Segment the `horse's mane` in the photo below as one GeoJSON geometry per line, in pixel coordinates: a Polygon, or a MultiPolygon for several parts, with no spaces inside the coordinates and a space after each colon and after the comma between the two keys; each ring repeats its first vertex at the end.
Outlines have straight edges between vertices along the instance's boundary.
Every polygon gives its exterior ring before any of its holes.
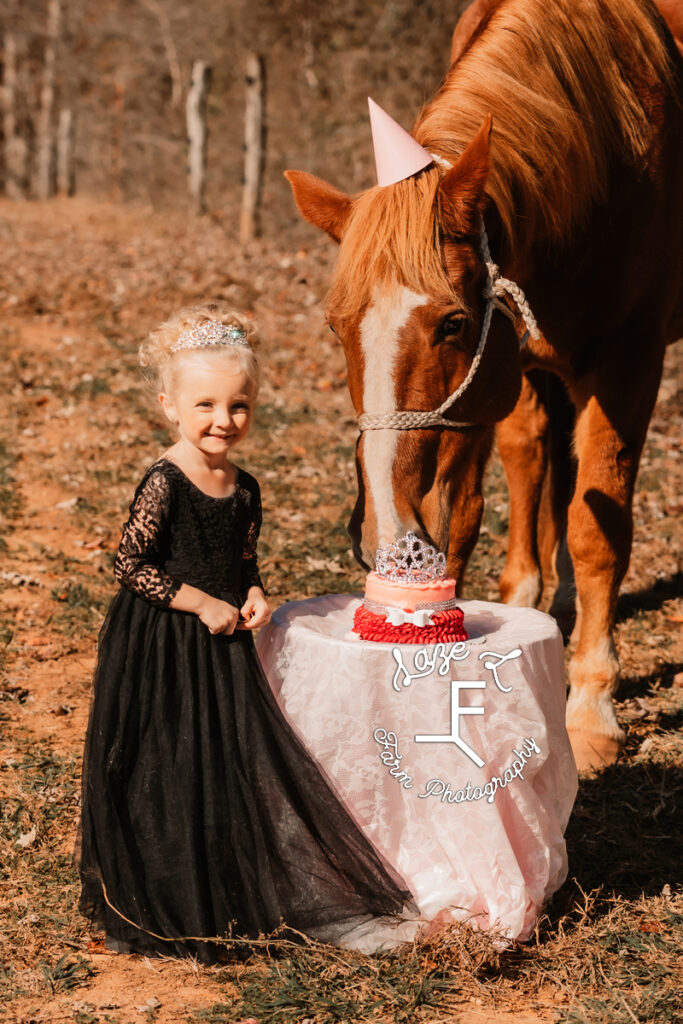
{"type": "MultiPolygon", "coordinates": [[[[567,239],[608,187],[610,167],[617,163],[646,167],[657,125],[663,83],[671,82],[674,75],[660,17],[649,0],[497,0],[485,24],[450,69],[440,90],[419,116],[412,133],[422,146],[455,162],[490,112],[493,116],[490,175],[486,188],[498,211],[509,249],[525,248],[528,241],[567,239]]],[[[384,189],[372,188],[358,197],[341,249],[335,282],[356,296],[367,295],[368,285],[398,266],[408,286],[444,287],[445,277],[434,243],[438,233],[435,197],[440,173],[434,167],[413,178],[384,189]]]]}
{"type": "Polygon", "coordinates": [[[353,211],[342,240],[330,297],[338,315],[354,314],[358,305],[366,302],[375,283],[389,285],[400,273],[402,283],[416,291],[442,291],[448,294],[453,291],[443,268],[440,251],[436,196],[441,175],[434,166],[414,176],[385,188],[374,187],[355,197],[353,211]]]}

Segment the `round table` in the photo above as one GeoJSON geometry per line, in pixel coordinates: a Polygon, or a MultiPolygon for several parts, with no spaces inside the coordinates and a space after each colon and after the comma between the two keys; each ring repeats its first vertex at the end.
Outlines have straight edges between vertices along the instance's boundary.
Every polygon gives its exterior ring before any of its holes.
{"type": "Polygon", "coordinates": [[[372,844],[405,880],[425,921],[467,920],[479,927],[494,928],[507,938],[524,939],[530,936],[541,906],[566,878],[567,866],[564,832],[576,794],[577,774],[564,723],[565,687],[562,638],[553,618],[540,612],[481,601],[460,601],[470,639],[463,644],[401,645],[363,642],[350,631],[359,596],[334,595],[282,605],[258,637],[258,652],[271,685],[286,716],[372,844]]]}

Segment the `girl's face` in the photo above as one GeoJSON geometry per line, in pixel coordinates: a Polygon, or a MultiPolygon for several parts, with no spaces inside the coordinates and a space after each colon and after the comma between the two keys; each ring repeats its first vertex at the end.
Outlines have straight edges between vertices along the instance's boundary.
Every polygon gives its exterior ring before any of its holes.
{"type": "Polygon", "coordinates": [[[183,358],[176,370],[170,393],[160,395],[160,400],[168,418],[177,425],[182,439],[208,456],[219,456],[227,452],[245,437],[251,424],[254,402],[254,384],[233,360],[223,358],[216,359],[213,355],[194,353],[183,358]]]}

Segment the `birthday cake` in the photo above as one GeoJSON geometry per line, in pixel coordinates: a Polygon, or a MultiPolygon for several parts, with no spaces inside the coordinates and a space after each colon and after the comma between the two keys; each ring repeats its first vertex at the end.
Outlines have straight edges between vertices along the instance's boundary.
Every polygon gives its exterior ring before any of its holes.
{"type": "Polygon", "coordinates": [[[425,644],[464,641],[468,639],[462,611],[457,606],[455,596],[456,580],[446,577],[446,560],[444,555],[412,533],[377,551],[375,570],[367,575],[363,602],[355,612],[353,631],[364,640],[389,643],[425,644]]]}

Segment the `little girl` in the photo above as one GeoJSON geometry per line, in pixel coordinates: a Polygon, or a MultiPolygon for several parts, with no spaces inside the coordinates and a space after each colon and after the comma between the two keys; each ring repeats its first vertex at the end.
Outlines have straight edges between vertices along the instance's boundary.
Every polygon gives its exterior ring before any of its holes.
{"type": "Polygon", "coordinates": [[[121,584],[102,627],[84,759],[80,909],[105,930],[110,948],[160,954],[193,955],[206,962],[217,959],[221,947],[215,937],[269,933],[283,921],[294,929],[334,941],[369,917],[399,912],[409,895],[387,872],[280,713],[255,654],[252,631],[267,621],[270,613],[258,571],[256,548],[261,520],[260,492],[256,480],[230,460],[231,451],[248,433],[258,389],[258,368],[250,340],[254,328],[244,318],[216,304],[182,310],[159,328],[141,348],[141,362],[155,374],[164,411],[177,429],[179,440],[150,467],[137,487],[116,560],[114,573],[121,584]]]}

